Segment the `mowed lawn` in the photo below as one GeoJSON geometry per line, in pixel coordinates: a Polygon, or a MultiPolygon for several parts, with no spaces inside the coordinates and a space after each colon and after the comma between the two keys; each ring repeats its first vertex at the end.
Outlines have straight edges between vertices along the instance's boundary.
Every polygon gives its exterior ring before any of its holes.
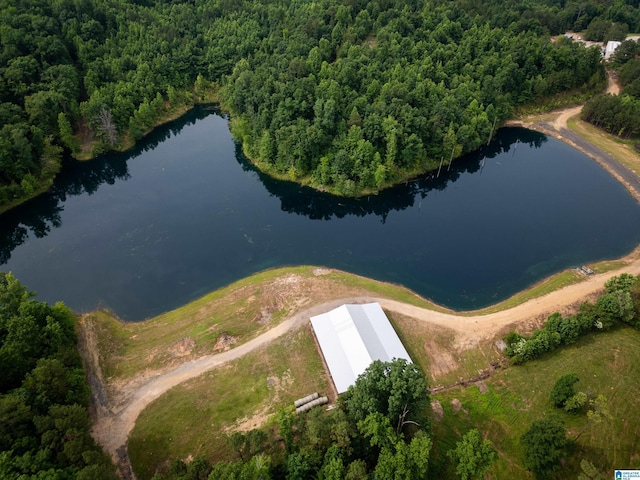
{"type": "Polygon", "coordinates": [[[444,411],[444,418],[433,423],[434,448],[430,478],[455,478],[454,470],[446,457],[446,452],[471,428],[478,428],[499,451],[499,459],[486,477],[498,479],[534,478],[522,468],[523,453],[518,440],[534,421],[552,414],[559,414],[566,424],[569,438],[574,439],[588,422],[586,413],[570,414],[554,407],[549,398],[549,394],[558,377],[568,373],[576,373],[581,380],[575,385],[576,391],[587,392],[594,397],[601,394],[607,397],[612,419],[590,425],[571,448],[569,454],[556,478],[577,478],[581,470],[579,464],[582,459],[590,460],[607,478],[613,478],[613,469],[640,468],[640,332],[628,327],[622,327],[610,332],[593,334],[568,347],[563,348],[522,366],[512,366],[498,372],[479,386],[452,389],[434,396],[440,401],[444,411]]]}

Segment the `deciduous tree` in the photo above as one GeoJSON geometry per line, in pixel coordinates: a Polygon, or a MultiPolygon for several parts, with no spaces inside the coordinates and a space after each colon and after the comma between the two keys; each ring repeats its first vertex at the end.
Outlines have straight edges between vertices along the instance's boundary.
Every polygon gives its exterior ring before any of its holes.
{"type": "Polygon", "coordinates": [[[561,458],[566,454],[567,444],[566,431],[562,420],[555,416],[551,416],[540,420],[534,421],[530,428],[521,436],[520,441],[522,445],[524,454],[524,465],[526,469],[531,471],[536,479],[540,480],[548,478],[558,469],[561,458]]]}
{"type": "Polygon", "coordinates": [[[472,429],[464,435],[462,440],[456,443],[456,448],[449,451],[447,454],[456,464],[456,472],[461,480],[481,479],[492,464],[497,458],[497,453],[489,440],[482,440],[480,432],[476,429],[472,429]]]}

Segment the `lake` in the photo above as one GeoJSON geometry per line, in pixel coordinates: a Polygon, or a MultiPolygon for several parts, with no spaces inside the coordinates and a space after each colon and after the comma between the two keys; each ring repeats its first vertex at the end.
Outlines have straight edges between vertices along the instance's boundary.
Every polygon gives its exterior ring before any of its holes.
{"type": "Polygon", "coordinates": [[[303,264],[327,266],[402,285],[453,309],[473,309],[497,302],[564,268],[624,255],[640,243],[640,206],[619,183],[588,157],[557,140],[532,131],[515,128],[501,129],[492,143],[479,152],[455,160],[449,170],[444,166],[439,178],[430,175],[362,199],[339,198],[264,176],[245,160],[229,133],[227,119],[208,109],[198,107],[179,120],[161,128],[130,152],[105,156],[89,162],[66,161],[52,191],[0,216],[0,271],[10,271],[42,300],[52,302],[60,300],[79,313],[105,306],[123,319],[137,321],[173,309],[210,291],[267,268],[303,264]]]}

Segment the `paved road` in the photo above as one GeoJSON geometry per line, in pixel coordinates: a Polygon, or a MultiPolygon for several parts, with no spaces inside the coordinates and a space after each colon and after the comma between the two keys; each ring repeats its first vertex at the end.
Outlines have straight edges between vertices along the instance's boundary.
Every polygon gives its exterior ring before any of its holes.
{"type": "Polygon", "coordinates": [[[636,192],[640,194],[640,177],[634,172],[620,163],[613,157],[600,149],[569,129],[563,128],[560,133],[569,140],[577,145],[591,157],[597,157],[598,161],[604,164],[606,169],[622,179],[626,186],[631,186],[636,192]]]}
{"type": "Polygon", "coordinates": [[[640,202],[640,176],[635,172],[620,163],[612,156],[586,140],[576,133],[566,127],[556,128],[552,123],[542,122],[538,125],[541,131],[552,135],[579,150],[596,161],[613,176],[624,185],[635,198],[640,202]]]}

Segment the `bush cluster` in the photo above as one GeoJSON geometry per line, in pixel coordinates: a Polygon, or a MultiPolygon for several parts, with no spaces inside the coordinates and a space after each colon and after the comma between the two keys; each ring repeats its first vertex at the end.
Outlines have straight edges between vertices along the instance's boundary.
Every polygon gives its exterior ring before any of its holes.
{"type": "Polygon", "coordinates": [[[535,330],[528,338],[513,331],[505,337],[506,346],[506,353],[512,360],[513,364],[520,364],[554,350],[560,346],[572,344],[581,336],[591,331],[606,330],[611,328],[618,322],[628,323],[636,327],[640,326],[640,279],[628,274],[623,274],[607,281],[605,285],[605,293],[594,303],[585,302],[580,307],[579,311],[576,315],[563,318],[561,314],[556,312],[549,316],[543,327],[535,330]]]}

